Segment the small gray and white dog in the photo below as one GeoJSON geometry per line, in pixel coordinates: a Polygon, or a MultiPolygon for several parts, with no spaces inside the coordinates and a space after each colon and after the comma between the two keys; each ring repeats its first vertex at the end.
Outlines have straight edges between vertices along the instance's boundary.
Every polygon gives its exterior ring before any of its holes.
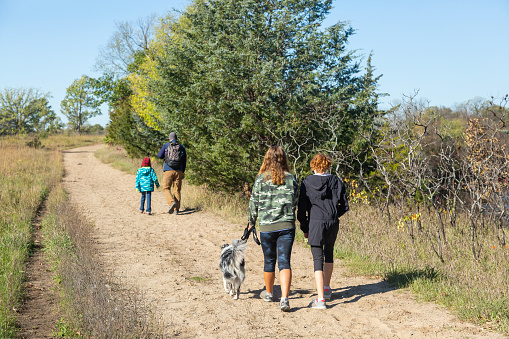
{"type": "Polygon", "coordinates": [[[234,239],[231,244],[225,244],[221,246],[221,254],[219,262],[219,267],[222,272],[225,291],[235,298],[232,299],[238,299],[241,285],[245,278],[245,264],[244,257],[247,246],[247,240],[242,240],[234,239]]]}

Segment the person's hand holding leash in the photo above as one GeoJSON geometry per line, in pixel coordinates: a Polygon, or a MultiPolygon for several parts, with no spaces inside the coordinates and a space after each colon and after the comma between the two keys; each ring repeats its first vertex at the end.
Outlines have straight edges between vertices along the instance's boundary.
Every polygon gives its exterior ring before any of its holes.
{"type": "Polygon", "coordinates": [[[242,237],[241,236],[241,240],[243,240],[247,241],[247,240],[252,232],[253,235],[253,240],[259,245],[261,244],[259,240],[257,235],[256,228],[248,223],[244,231],[244,233],[242,237]]]}

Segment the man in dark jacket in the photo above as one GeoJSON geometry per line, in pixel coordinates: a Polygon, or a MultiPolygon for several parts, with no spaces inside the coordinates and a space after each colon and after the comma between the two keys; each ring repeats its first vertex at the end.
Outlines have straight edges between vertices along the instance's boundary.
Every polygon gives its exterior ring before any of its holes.
{"type": "Polygon", "coordinates": [[[344,185],[338,177],[325,173],[331,167],[331,160],[325,155],[317,154],[311,162],[311,168],[315,173],[305,178],[301,184],[297,216],[302,230],[310,245],[314,263],[314,267],[318,298],[312,301],[311,307],[321,309],[326,308],[325,299],[329,299],[333,296],[330,284],[333,268],[333,256],[334,246],[339,228],[339,218],[349,210],[348,202],[344,185]]]}
{"type": "Polygon", "coordinates": [[[180,210],[182,181],[185,176],[185,173],[187,158],[185,147],[177,141],[177,136],[175,132],[171,132],[169,135],[169,142],[164,144],[158,154],[159,159],[165,159],[163,170],[163,175],[162,186],[166,201],[170,207],[169,212],[171,214],[178,214],[180,210]]]}

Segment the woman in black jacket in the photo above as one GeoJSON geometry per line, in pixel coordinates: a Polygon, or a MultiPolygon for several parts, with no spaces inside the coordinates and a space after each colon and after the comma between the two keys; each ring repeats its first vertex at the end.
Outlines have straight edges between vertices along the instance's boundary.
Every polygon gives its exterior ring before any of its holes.
{"type": "Polygon", "coordinates": [[[333,256],[334,246],[339,228],[339,222],[338,218],[348,211],[348,202],[343,182],[336,176],[326,173],[332,163],[329,157],[318,153],[313,158],[310,165],[314,173],[303,180],[300,189],[297,218],[311,248],[314,264],[314,269],[318,296],[311,304],[312,308],[322,309],[326,308],[325,299],[330,299],[332,295],[330,284],[333,268],[333,256]]]}

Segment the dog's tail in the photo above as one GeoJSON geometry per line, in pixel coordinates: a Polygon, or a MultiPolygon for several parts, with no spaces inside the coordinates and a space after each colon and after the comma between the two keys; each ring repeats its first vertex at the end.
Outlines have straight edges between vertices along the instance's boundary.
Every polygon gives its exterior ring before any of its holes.
{"type": "Polygon", "coordinates": [[[243,263],[244,259],[244,255],[247,248],[247,241],[245,240],[240,240],[236,239],[232,241],[233,247],[233,259],[237,265],[237,267],[243,263]]]}
{"type": "Polygon", "coordinates": [[[243,240],[235,239],[232,242],[232,244],[234,248],[234,252],[240,252],[244,253],[247,248],[247,240],[243,240]]]}

